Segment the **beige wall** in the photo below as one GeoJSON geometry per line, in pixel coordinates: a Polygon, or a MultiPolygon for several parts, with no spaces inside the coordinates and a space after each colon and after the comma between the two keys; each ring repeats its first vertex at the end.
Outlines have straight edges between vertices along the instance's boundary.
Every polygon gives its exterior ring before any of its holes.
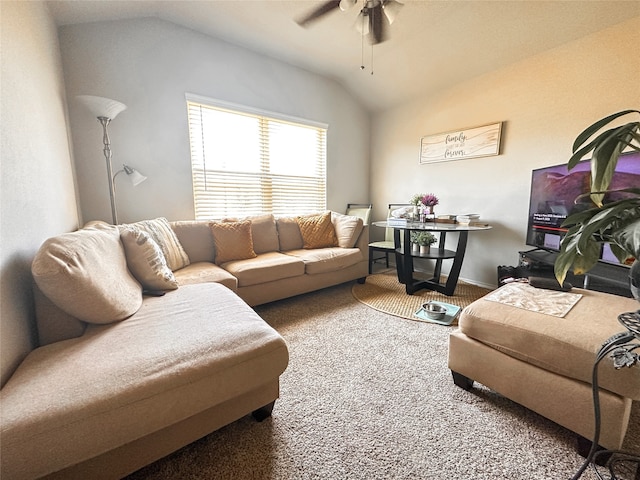
{"type": "Polygon", "coordinates": [[[91,94],[119,100],[129,107],[110,124],[114,169],[126,162],[147,176],[148,180],[134,188],[120,176],[117,181],[119,221],[126,222],[161,216],[174,220],[194,218],[185,94],[190,93],[328,124],[327,159],[328,208],[340,211],[345,210],[347,202],[362,202],[368,200],[369,144],[370,119],[366,111],[337,82],[159,19],[141,19],[69,26],[60,28],[60,38],[83,220],[111,220],[100,125],[74,98],[80,94],[91,94]]]}
{"type": "MultiPolygon", "coordinates": [[[[372,128],[371,196],[376,221],[384,218],[387,203],[408,201],[413,193],[432,192],[441,197],[437,213],[478,213],[493,226],[493,230],[471,234],[461,277],[480,284],[496,285],[496,266],[517,264],[519,250],[526,249],[525,239],[531,169],[567,162],[574,139],[581,130],[600,118],[620,110],[640,107],[640,56],[636,54],[640,39],[640,16],[624,23],[502,69],[413,101],[375,116],[372,128]],[[497,156],[423,165],[418,164],[420,137],[427,135],[492,123],[504,121],[501,155],[497,156]]],[[[372,235],[382,235],[373,226],[372,235]]]]}
{"type": "Polygon", "coordinates": [[[0,384],[4,384],[8,376],[33,345],[34,339],[30,266],[32,258],[42,242],[50,236],[75,229],[78,222],[75,189],[66,128],[66,104],[56,29],[44,4],[40,2],[13,2],[1,1],[1,74],[2,83],[0,132],[1,138],[1,221],[0,240],[1,306],[0,329],[1,373],[0,384]]]}

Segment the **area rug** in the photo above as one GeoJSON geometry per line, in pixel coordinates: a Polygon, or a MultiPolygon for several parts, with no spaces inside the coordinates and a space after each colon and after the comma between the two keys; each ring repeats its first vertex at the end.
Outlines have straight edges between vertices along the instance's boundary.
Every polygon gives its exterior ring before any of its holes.
{"type": "MultiPolygon", "coordinates": [[[[391,269],[386,271],[368,276],[364,284],[355,283],[352,288],[352,294],[360,302],[378,311],[410,320],[421,321],[414,314],[426,301],[435,301],[449,303],[463,308],[478,299],[492,291],[492,290],[459,281],[453,296],[449,296],[430,290],[421,290],[411,295],[406,294],[405,286],[399,283],[395,269],[391,269]]],[[[457,323],[456,319],[453,324],[457,323]]]]}

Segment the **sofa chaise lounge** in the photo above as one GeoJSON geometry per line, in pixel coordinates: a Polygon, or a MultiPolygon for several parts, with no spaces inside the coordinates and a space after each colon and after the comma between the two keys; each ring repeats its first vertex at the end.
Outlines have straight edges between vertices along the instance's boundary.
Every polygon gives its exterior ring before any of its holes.
{"type": "Polygon", "coordinates": [[[35,307],[40,346],[27,355],[0,391],[0,443],[2,451],[0,477],[14,480],[40,478],[120,478],[251,412],[259,421],[269,416],[279,393],[279,378],[288,365],[288,351],[284,339],[248,306],[363,277],[367,270],[366,247],[369,239],[360,219],[324,213],[312,227],[312,235],[323,236],[316,228],[331,219],[329,231],[336,235],[327,247],[311,248],[297,223],[285,218],[280,226],[271,215],[228,222],[168,222],[163,219],[116,227],[99,223],[45,241],[33,261],[35,307]]]}

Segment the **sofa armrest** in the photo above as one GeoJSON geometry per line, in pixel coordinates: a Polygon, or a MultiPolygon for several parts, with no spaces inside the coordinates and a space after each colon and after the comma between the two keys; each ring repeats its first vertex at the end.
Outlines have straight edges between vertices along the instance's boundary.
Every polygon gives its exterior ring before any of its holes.
{"type": "Polygon", "coordinates": [[[368,260],[368,256],[369,252],[368,248],[369,240],[369,225],[364,225],[363,229],[356,243],[355,247],[360,249],[362,253],[364,259],[368,260]]]}

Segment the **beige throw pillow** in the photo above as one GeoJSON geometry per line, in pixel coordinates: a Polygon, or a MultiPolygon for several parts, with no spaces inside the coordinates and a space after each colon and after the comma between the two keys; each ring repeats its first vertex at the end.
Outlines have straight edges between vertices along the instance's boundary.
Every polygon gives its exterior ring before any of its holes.
{"type": "Polygon", "coordinates": [[[80,320],[90,323],[105,324],[123,320],[136,312],[142,304],[142,288],[128,270],[124,250],[120,240],[119,232],[116,228],[103,230],[92,228],[62,235],[46,240],[35,256],[32,265],[32,273],[35,281],[42,292],[59,308],[80,320]]]}
{"type": "Polygon", "coordinates": [[[121,232],[120,237],[124,248],[129,269],[146,290],[172,290],[178,288],[178,283],[172,271],[168,267],[164,256],[158,244],[144,231],[132,228],[124,228],[121,232]]]}
{"type": "Polygon", "coordinates": [[[334,227],[331,221],[331,216],[330,211],[322,214],[295,217],[297,222],[303,239],[303,248],[308,249],[312,249],[339,246],[334,227]]]}
{"type": "Polygon", "coordinates": [[[121,228],[127,228],[132,227],[145,231],[158,245],[162,251],[168,266],[172,271],[188,266],[190,262],[189,258],[184,250],[177,237],[166,218],[162,217],[151,220],[146,220],[127,225],[122,225],[121,228]]]}
{"type": "Polygon", "coordinates": [[[254,258],[257,256],[253,248],[251,223],[248,219],[243,221],[233,222],[221,221],[223,222],[210,222],[210,228],[214,239],[215,249],[215,263],[218,265],[234,260],[240,260],[254,258]]]}
{"type": "Polygon", "coordinates": [[[334,226],[338,241],[338,245],[343,248],[353,248],[355,245],[364,227],[363,219],[354,216],[346,215],[335,212],[331,212],[331,220],[334,226]]]}

